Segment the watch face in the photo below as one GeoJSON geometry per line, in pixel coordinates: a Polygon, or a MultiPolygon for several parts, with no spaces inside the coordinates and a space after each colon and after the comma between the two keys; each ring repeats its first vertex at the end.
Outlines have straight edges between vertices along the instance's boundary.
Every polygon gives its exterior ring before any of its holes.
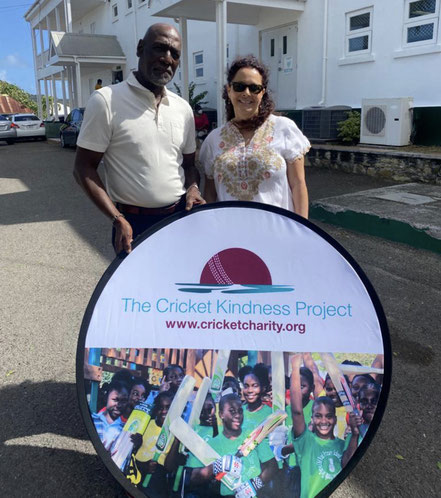
{"type": "Polygon", "coordinates": [[[247,202],[228,202],[206,206],[172,216],[140,236],[129,256],[118,256],[103,275],[86,310],[78,342],[77,385],[83,418],[94,446],[111,473],[132,496],[242,496],[264,493],[268,497],[329,495],[354,468],[373,438],[385,410],[391,375],[390,341],[383,310],[374,289],[354,259],[335,240],[307,220],[279,208],[247,202]]]}

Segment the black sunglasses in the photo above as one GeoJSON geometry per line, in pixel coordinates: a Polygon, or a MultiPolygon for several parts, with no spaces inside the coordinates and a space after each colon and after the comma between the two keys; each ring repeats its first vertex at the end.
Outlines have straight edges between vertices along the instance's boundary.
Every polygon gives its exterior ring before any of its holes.
{"type": "Polygon", "coordinates": [[[247,84],[240,82],[232,82],[231,86],[232,86],[233,90],[238,93],[243,92],[248,88],[251,94],[258,94],[262,92],[264,88],[263,85],[253,84],[247,84]]]}

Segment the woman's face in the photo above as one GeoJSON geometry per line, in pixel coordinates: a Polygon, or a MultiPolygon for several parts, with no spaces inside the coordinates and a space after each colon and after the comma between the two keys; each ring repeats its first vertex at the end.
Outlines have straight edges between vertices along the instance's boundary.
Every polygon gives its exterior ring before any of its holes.
{"type": "Polygon", "coordinates": [[[261,86],[262,84],[262,76],[255,68],[241,68],[236,73],[230,85],[228,85],[228,95],[234,108],[235,118],[238,120],[246,120],[251,118],[258,114],[260,104],[266,89],[263,89],[257,93],[252,92],[249,87],[236,91],[238,89],[236,84],[254,85],[261,86]],[[236,90],[234,88],[236,85],[236,90]]]}
{"type": "Polygon", "coordinates": [[[245,376],[244,381],[243,395],[247,404],[254,404],[260,400],[263,393],[260,383],[257,377],[253,374],[249,374],[245,376]]]}

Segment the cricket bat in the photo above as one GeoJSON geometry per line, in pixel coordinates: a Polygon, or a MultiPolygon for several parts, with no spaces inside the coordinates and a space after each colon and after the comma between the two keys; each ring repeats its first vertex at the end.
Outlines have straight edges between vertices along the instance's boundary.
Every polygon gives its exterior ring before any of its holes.
{"type": "MultiPolygon", "coordinates": [[[[347,413],[353,412],[356,416],[361,416],[353,398],[351,390],[344,376],[340,367],[332,353],[320,353],[324,365],[334,385],[338,395],[347,413]]],[[[365,431],[361,431],[362,438],[365,434],[365,431]]]]}
{"type": "Polygon", "coordinates": [[[122,470],[124,470],[125,465],[133,449],[133,444],[131,439],[131,435],[137,433],[143,435],[147,428],[149,422],[151,418],[150,413],[151,413],[152,405],[145,402],[142,402],[135,406],[124,427],[117,439],[112,454],[112,458],[116,465],[122,470]]]}
{"type": "Polygon", "coordinates": [[[218,350],[218,352],[212,378],[210,391],[212,394],[215,402],[218,402],[221,396],[223,383],[226,371],[227,371],[230,354],[230,350],[218,350]]]}
{"type": "MultiPolygon", "coordinates": [[[[272,388],[272,409],[273,413],[280,410],[285,410],[285,378],[284,357],[283,352],[277,351],[271,351],[271,366],[272,388]]],[[[279,460],[278,465],[280,470],[283,466],[283,462],[279,460]]]]}
{"type": "MultiPolygon", "coordinates": [[[[200,386],[197,392],[192,408],[189,419],[188,424],[192,429],[199,423],[199,418],[211,384],[211,379],[205,377],[202,381],[200,386]]],[[[179,466],[176,473],[173,489],[173,491],[177,492],[184,466],[179,466]]],[[[182,442],[181,443],[179,449],[179,453],[183,454],[187,453],[186,449],[182,442]]]]}
{"type": "Polygon", "coordinates": [[[282,424],[287,417],[287,414],[285,410],[278,410],[270,415],[255,429],[251,432],[239,448],[236,454],[239,457],[245,457],[247,456],[278,426],[282,424]]]}
{"type": "Polygon", "coordinates": [[[272,386],[272,408],[273,412],[281,410],[285,410],[285,378],[284,359],[283,352],[271,352],[271,364],[272,386]]]}
{"type": "MultiPolygon", "coordinates": [[[[165,452],[171,442],[173,435],[170,431],[170,425],[173,420],[180,418],[184,410],[189,397],[192,394],[195,383],[195,379],[190,375],[186,375],[183,380],[176,393],[171,404],[159,435],[157,439],[155,453],[153,457],[153,461],[158,461],[161,454],[165,452]]],[[[151,478],[152,474],[147,474],[142,485],[145,489],[147,487],[151,478]]]]}
{"type": "Polygon", "coordinates": [[[366,374],[384,374],[384,369],[382,368],[378,368],[366,366],[352,365],[340,364],[340,370],[345,374],[355,374],[359,375],[366,374]]]}
{"type": "MultiPolygon", "coordinates": [[[[221,456],[205,441],[184,421],[180,418],[174,420],[170,426],[170,430],[174,435],[178,439],[201,461],[203,465],[207,466],[211,464],[221,456]]],[[[272,414],[255,429],[250,434],[238,449],[235,456],[240,457],[246,457],[265,439],[272,430],[283,422],[287,416],[286,412],[280,411],[272,414]]],[[[224,473],[221,480],[230,490],[234,490],[241,482],[237,479],[233,479],[224,473]]]]}

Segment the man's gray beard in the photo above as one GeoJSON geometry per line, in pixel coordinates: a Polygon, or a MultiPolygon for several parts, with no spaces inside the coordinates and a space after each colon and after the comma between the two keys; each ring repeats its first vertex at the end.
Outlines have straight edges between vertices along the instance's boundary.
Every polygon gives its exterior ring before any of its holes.
{"type": "Polygon", "coordinates": [[[150,78],[150,82],[154,85],[160,87],[166,86],[173,78],[173,76],[172,75],[168,75],[162,78],[150,78]]]}

